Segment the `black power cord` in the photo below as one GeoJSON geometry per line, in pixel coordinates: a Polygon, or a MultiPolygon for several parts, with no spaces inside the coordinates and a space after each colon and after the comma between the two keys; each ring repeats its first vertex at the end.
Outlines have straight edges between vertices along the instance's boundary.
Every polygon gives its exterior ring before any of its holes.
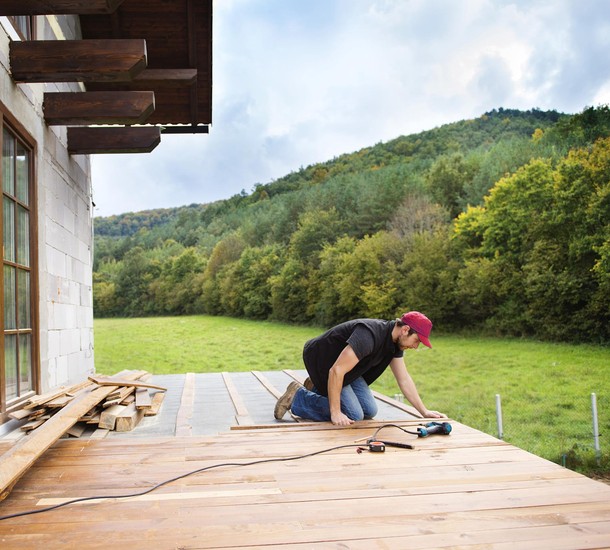
{"type": "MultiPolygon", "coordinates": [[[[25,516],[51,511],[60,508],[77,503],[95,500],[132,498],[145,495],[161,487],[184,478],[206,471],[222,467],[236,467],[249,466],[266,463],[295,461],[346,448],[357,448],[358,453],[362,451],[362,446],[357,444],[346,444],[302,455],[290,457],[263,459],[244,463],[230,462],[216,464],[191,471],[161,482],[145,490],[133,493],[118,495],[108,495],[84,497],[74,499],[58,504],[34,510],[30,510],[2,516],[0,516],[0,521],[25,516]]],[[[377,429],[375,433],[368,443],[370,452],[378,450],[377,446],[373,445],[376,435],[382,428],[389,427],[396,427],[407,433],[414,434],[394,424],[386,424],[377,429]]],[[[404,448],[412,448],[412,446],[405,444],[400,444],[389,442],[381,442],[389,445],[404,448]]]]}
{"type": "Polygon", "coordinates": [[[188,472],[161,482],[145,490],[133,493],[118,495],[110,495],[83,497],[71,500],[58,504],[39,509],[20,512],[3,516],[0,516],[0,521],[18,517],[36,514],[50,511],[76,503],[94,500],[131,498],[145,495],[159,488],[168,484],[195,474],[222,467],[237,466],[235,467],[249,466],[266,463],[292,461],[307,458],[345,448],[359,448],[361,445],[353,444],[347,444],[326,449],[298,456],[278,458],[265,459],[244,463],[229,462],[212,465],[188,472]]]}

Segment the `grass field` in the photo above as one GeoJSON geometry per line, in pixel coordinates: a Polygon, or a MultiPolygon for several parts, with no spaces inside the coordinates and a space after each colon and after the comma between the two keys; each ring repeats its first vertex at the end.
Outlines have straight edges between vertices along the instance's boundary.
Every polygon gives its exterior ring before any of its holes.
{"type": "MultiPolygon", "coordinates": [[[[607,473],[610,468],[610,439],[604,434],[610,434],[610,348],[600,346],[555,344],[516,339],[472,338],[432,334],[433,349],[423,348],[405,353],[405,361],[427,406],[444,412],[451,418],[497,436],[495,394],[501,395],[505,440],[545,458],[588,473],[607,473]],[[591,393],[596,393],[597,397],[602,456],[599,462],[593,450],[591,411],[591,393]]],[[[217,317],[190,316],[185,317],[125,319],[96,319],[95,324],[95,359],[97,372],[111,374],[126,368],[141,369],[158,374],[260,370],[302,369],[301,350],[306,340],[320,333],[322,329],[217,317]]],[[[391,373],[387,371],[375,384],[374,389],[391,396],[399,392],[391,373]]]]}

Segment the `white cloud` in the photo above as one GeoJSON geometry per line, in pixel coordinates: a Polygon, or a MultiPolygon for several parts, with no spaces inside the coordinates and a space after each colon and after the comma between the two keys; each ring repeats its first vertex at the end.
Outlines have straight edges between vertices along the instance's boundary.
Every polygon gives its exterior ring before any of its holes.
{"type": "Polygon", "coordinates": [[[382,141],[470,117],[498,107],[555,109],[575,113],[587,106],[607,102],[610,97],[610,4],[593,0],[459,0],[224,0],[214,3],[214,62],[213,125],[209,135],[163,136],[161,143],[151,154],[101,156],[93,159],[96,215],[213,201],[253,188],[256,183],[265,183],[305,166],[382,141]]]}

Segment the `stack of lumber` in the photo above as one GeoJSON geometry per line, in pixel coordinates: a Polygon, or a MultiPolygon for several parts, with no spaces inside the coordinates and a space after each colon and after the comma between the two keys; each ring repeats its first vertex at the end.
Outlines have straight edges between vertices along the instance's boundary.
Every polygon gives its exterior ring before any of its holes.
{"type": "Polygon", "coordinates": [[[146,383],[151,375],[146,371],[124,371],[112,377],[100,377],[92,376],[86,381],[67,387],[61,387],[48,393],[34,396],[22,404],[20,408],[9,413],[10,417],[17,420],[27,420],[20,429],[28,433],[40,427],[54,415],[78,398],[101,387],[107,390],[105,397],[82,414],[74,425],[65,432],[66,436],[80,437],[88,427],[98,427],[105,430],[128,431],[133,430],[144,416],[156,415],[163,401],[165,388],[146,383]],[[158,391],[151,396],[150,389],[158,391]]]}
{"type": "MultiPolygon", "coordinates": [[[[137,398],[137,391],[141,389],[165,389],[147,383],[142,380],[148,373],[144,371],[124,371],[112,377],[91,377],[85,382],[32,398],[22,408],[12,412],[14,419],[19,410],[27,411],[22,418],[28,419],[27,424],[42,422],[27,436],[23,437],[5,453],[0,456],[0,500],[6,497],[16,482],[46,450],[65,434],[80,424],[98,419],[96,423],[100,426],[103,414],[112,406],[126,407],[106,416],[114,416],[114,428],[132,429],[145,414],[155,414],[163,398],[154,396],[150,403],[144,405],[146,397],[137,398]],[[130,403],[123,405],[123,401],[133,393],[134,397],[130,403]],[[131,416],[132,404],[136,412],[131,416]],[[127,419],[118,424],[119,418],[127,419]]],[[[110,423],[109,417],[105,422],[110,423]]]]}

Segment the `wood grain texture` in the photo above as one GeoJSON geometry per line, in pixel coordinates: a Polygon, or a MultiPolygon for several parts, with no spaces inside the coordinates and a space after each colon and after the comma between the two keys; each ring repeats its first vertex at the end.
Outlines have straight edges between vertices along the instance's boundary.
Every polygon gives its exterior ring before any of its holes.
{"type": "Polygon", "coordinates": [[[155,107],[154,92],[148,91],[128,91],[124,92],[59,92],[45,93],[43,106],[45,121],[48,125],[138,124],[143,124],[153,112],[155,107]]]}
{"type": "MultiPolygon", "coordinates": [[[[82,394],[45,422],[44,426],[37,430],[29,437],[20,441],[0,457],[0,500],[6,497],[12,486],[35,462],[42,454],[68,430],[78,422],[81,416],[101,402],[107,395],[116,389],[116,385],[97,388],[82,394]]],[[[126,375],[125,378],[136,378],[142,374],[136,371],[133,375],[126,375]]]]}
{"type": "Polygon", "coordinates": [[[77,14],[108,14],[113,13],[124,0],[2,0],[0,3],[0,15],[48,15],[55,14],[60,15],[77,14]]]}
{"type": "Polygon", "coordinates": [[[130,81],[147,67],[146,41],[141,39],[108,39],[106,40],[56,40],[14,41],[10,42],[10,60],[12,77],[17,82],[65,82],[130,81]]]}
{"type": "MultiPolygon", "coordinates": [[[[495,438],[453,421],[453,434],[419,439],[394,428],[383,428],[385,438],[414,444],[415,450],[389,449],[384,453],[358,452],[351,446],[296,460],[283,460],[347,444],[371,435],[381,424],[370,420],[348,428],[337,428],[323,423],[238,430],[207,437],[109,438],[88,441],[60,440],[31,468],[0,507],[0,515],[87,496],[120,496],[142,491],[166,479],[204,468],[214,467],[169,484],[141,497],[105,500],[68,506],[49,512],[0,522],[0,540],[9,547],[84,548],[130,547],[134,549],[167,548],[349,548],[436,549],[448,547],[500,549],[504,550],[553,548],[569,550],[607,547],[610,540],[610,487],[542,459],[495,438]],[[228,462],[231,466],[213,467],[228,462]]],[[[417,422],[396,422],[405,428],[417,422]]]]}
{"type": "Polygon", "coordinates": [[[68,150],[70,154],[103,154],[126,153],[149,153],[160,143],[161,131],[159,127],[69,127],[67,131],[68,137],[68,150]]]}

